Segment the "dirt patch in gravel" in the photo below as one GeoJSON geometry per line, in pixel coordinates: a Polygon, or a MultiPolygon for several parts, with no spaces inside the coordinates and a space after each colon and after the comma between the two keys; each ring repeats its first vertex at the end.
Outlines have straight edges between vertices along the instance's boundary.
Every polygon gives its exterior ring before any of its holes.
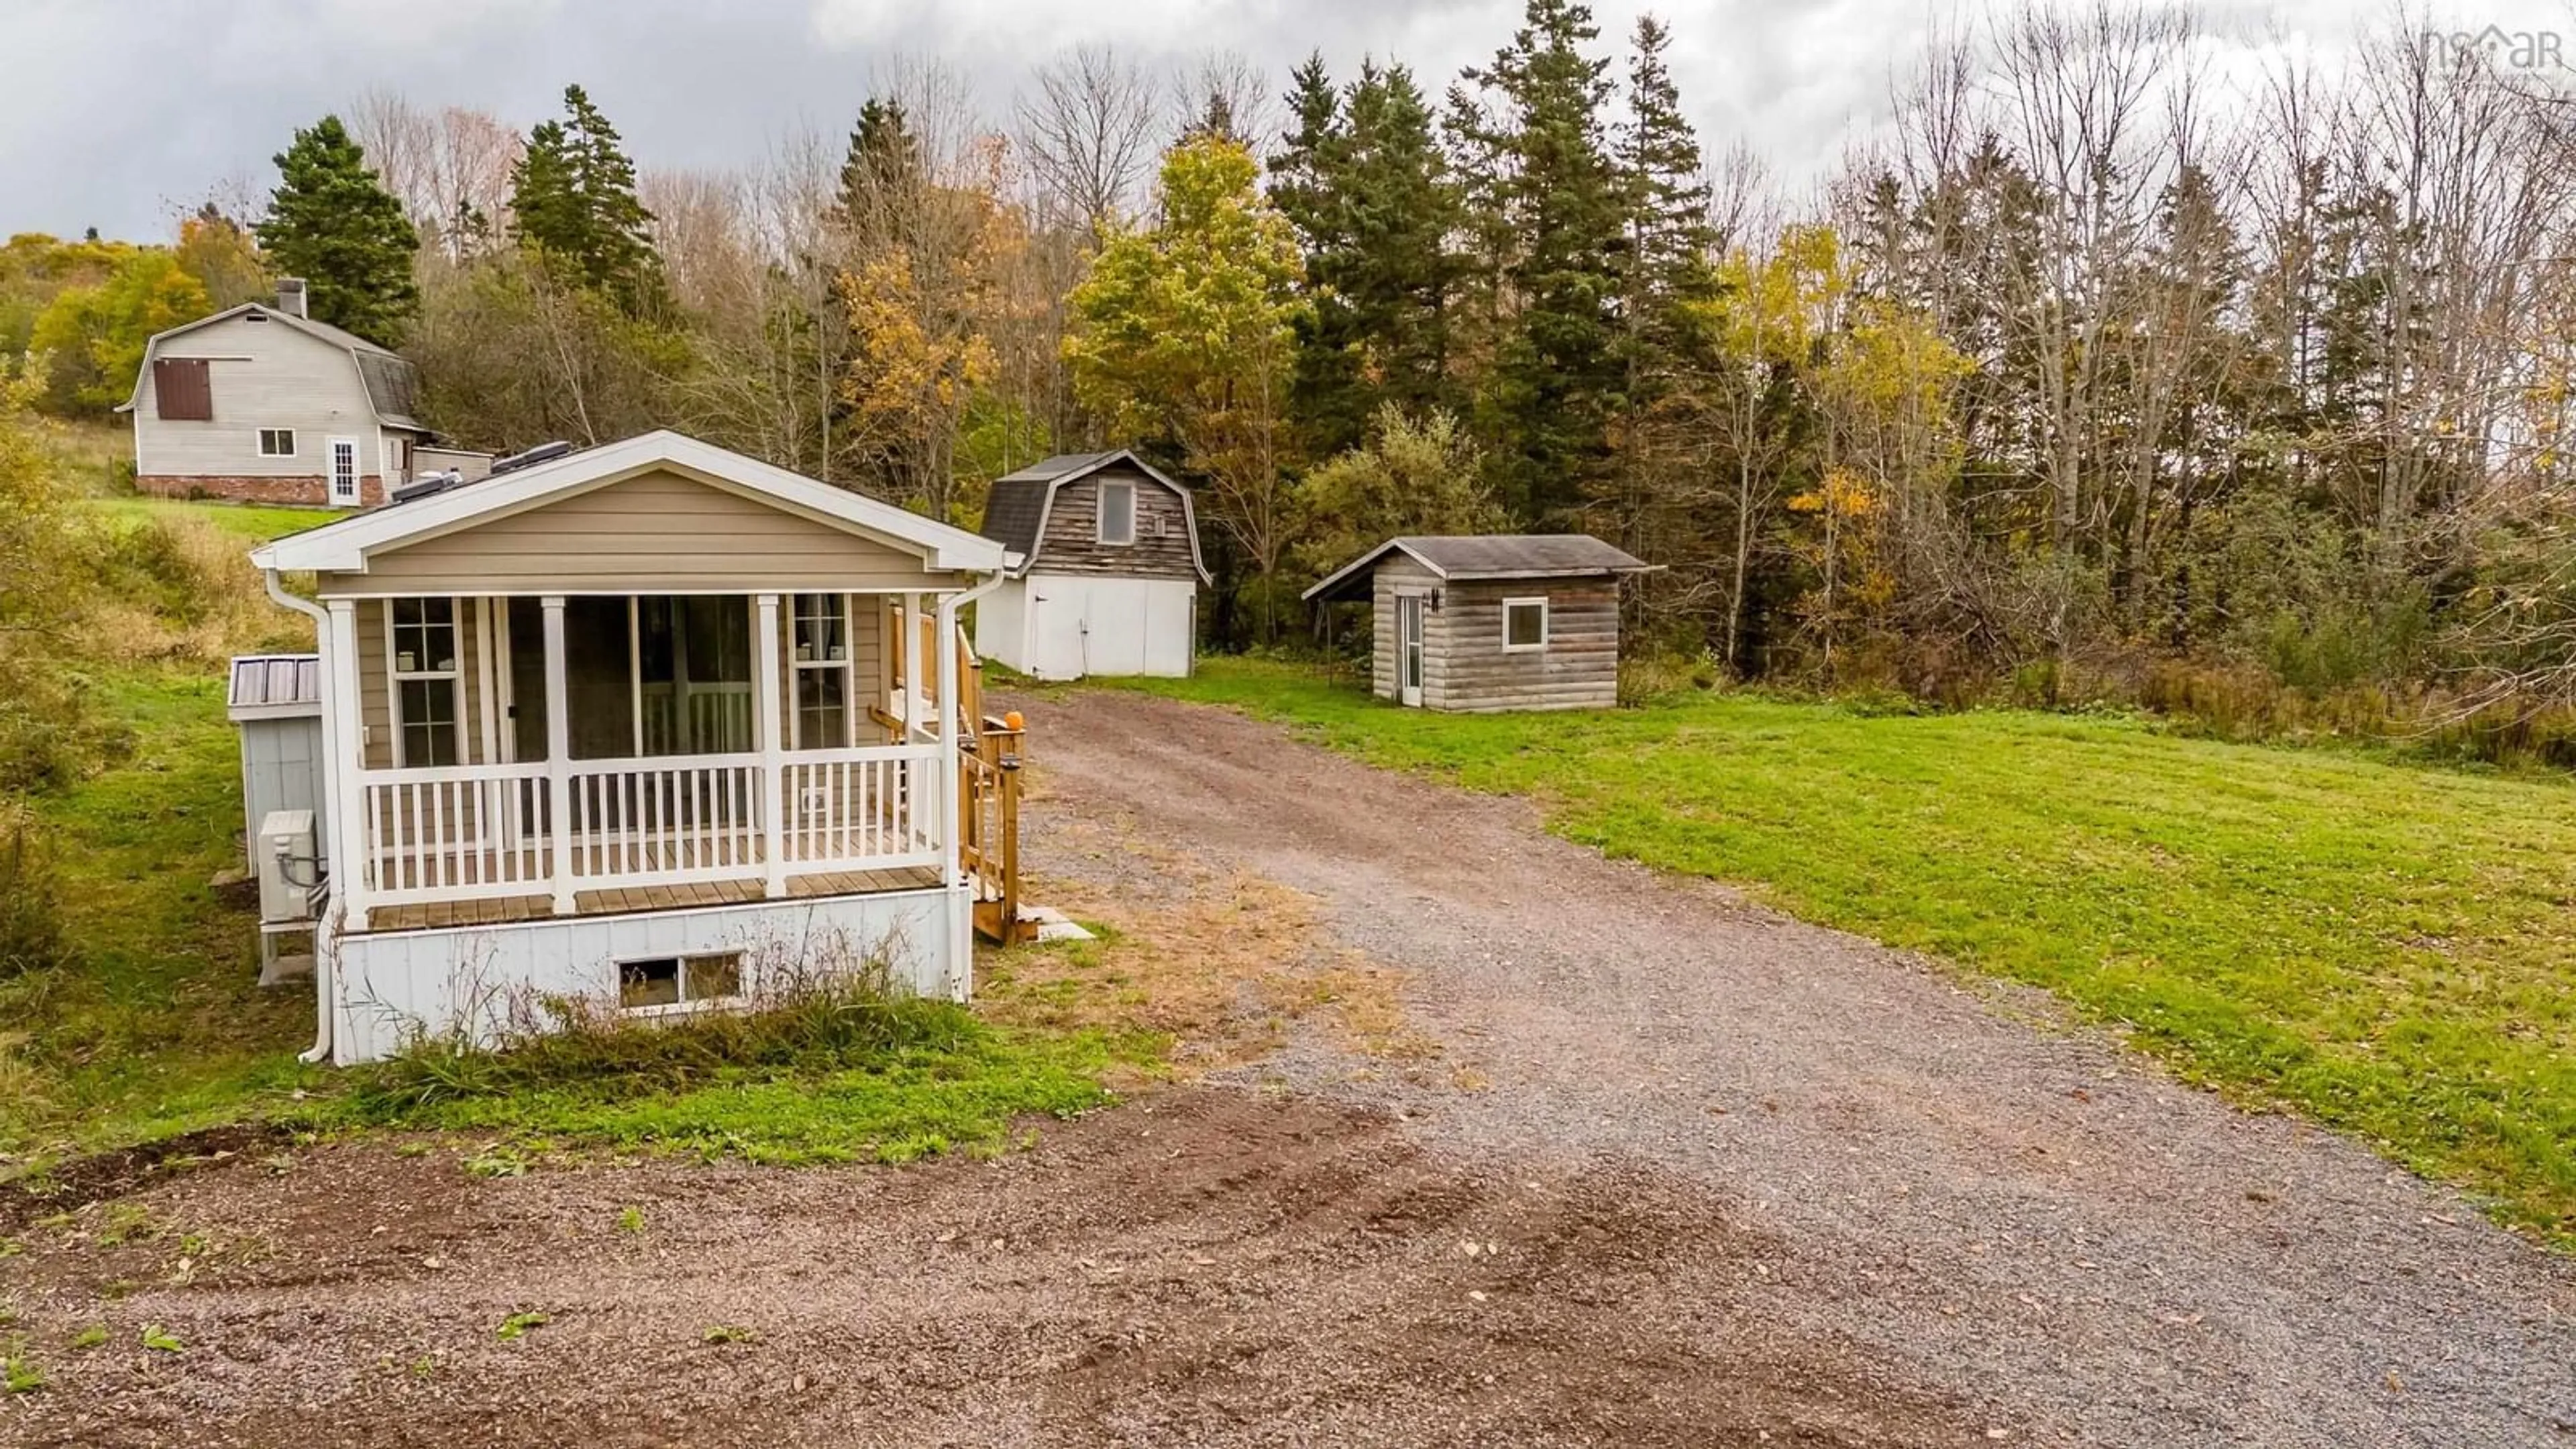
{"type": "Polygon", "coordinates": [[[272,1164],[237,1161],[76,1214],[0,1266],[25,1350],[48,1371],[47,1388],[0,1401],[0,1442],[31,1445],[540,1442],[679,1444],[1342,1442],[1939,1445],[1991,1442],[1969,1410],[1833,1336],[1786,1330],[1747,1298],[1778,1250],[1684,1182],[1628,1162],[1574,1169],[1430,1151],[1386,1115],[1238,1088],[1175,1088],[1072,1124],[1050,1125],[1039,1149],[997,1162],[789,1171],[657,1162],[472,1179],[451,1144],[330,1145],[272,1164]],[[142,1346],[148,1325],[177,1351],[142,1346]],[[103,1345],[69,1346],[95,1324],[103,1345]]]}

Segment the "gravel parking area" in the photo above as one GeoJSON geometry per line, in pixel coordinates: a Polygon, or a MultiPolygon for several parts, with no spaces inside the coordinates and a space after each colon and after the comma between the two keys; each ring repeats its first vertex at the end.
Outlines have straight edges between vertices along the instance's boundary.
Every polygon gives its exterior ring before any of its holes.
{"type": "MultiPolygon", "coordinates": [[[[2333,1133],[2235,1110],[2061,1018],[2048,1002],[1756,909],[1721,889],[1618,864],[1544,834],[1528,806],[1372,770],[1236,716],[1114,691],[1023,700],[1040,751],[1024,826],[1043,891],[1123,929],[1074,998],[1129,994],[1178,1034],[1191,1081],[1063,1125],[999,1160],[791,1170],[655,1158],[473,1177],[468,1142],[370,1138],[293,1150],[247,1133],[214,1165],[98,1180],[66,1217],[0,1212],[0,1351],[41,1367],[42,1388],[0,1395],[0,1445],[900,1444],[2576,1446],[2576,1271],[2333,1133]]],[[[993,1010],[1062,999],[1024,987],[993,1010]]]]}
{"type": "Polygon", "coordinates": [[[1452,1073],[1482,1087],[1406,1086],[1310,1040],[1254,1070],[1300,1089],[1403,1106],[1409,1136],[1445,1152],[1645,1164],[1695,1183],[1711,1207],[1775,1245],[1747,1292],[1781,1326],[1841,1341],[2042,1440],[2134,1445],[2576,1445],[2576,1271],[2350,1141],[2286,1117],[2245,1114],[2057,1016],[2047,998],[1967,981],[1943,968],[1752,907],[1728,891],[1615,862],[1542,833],[1530,806],[1373,770],[1229,713],[1095,690],[1026,702],[1034,739],[1046,742],[1031,829],[1042,868],[1109,878],[1137,868],[1112,851],[1046,856],[1053,821],[1116,820],[1156,847],[1246,869],[1312,895],[1332,937],[1404,972],[1411,1025],[1445,1046],[1452,1073]]]}

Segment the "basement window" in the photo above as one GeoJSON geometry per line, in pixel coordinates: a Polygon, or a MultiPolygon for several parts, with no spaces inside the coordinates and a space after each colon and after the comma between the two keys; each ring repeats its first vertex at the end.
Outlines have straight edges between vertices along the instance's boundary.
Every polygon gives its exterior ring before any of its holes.
{"type": "Polygon", "coordinates": [[[687,1010],[737,1002],[742,994],[742,971],[739,951],[696,955],[641,959],[618,963],[621,1009],[653,1015],[669,1010],[687,1010]]]}
{"type": "Polygon", "coordinates": [[[1503,650],[1511,652],[1544,650],[1549,640],[1548,602],[1544,597],[1505,599],[1503,650]]]}

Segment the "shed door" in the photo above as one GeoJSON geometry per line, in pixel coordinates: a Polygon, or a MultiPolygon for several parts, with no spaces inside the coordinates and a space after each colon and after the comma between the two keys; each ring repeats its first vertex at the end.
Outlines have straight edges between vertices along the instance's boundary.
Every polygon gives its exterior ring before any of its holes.
{"type": "Polygon", "coordinates": [[[1399,701],[1406,706],[1419,706],[1423,703],[1424,649],[1424,597],[1420,595],[1402,595],[1397,598],[1399,701]]]}

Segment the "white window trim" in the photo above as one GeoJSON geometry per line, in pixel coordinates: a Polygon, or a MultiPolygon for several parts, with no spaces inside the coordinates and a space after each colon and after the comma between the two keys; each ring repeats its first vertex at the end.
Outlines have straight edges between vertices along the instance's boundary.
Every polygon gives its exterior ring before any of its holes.
{"type": "Polygon", "coordinates": [[[294,458],[298,456],[298,443],[297,430],[293,428],[281,428],[263,427],[258,429],[260,456],[264,458],[294,458]],[[271,452],[267,446],[271,435],[282,436],[286,445],[283,451],[271,452]]]}
{"type": "Polygon", "coordinates": [[[676,966],[675,987],[682,999],[668,1003],[617,1007],[622,1016],[646,1019],[681,1017],[713,1011],[738,1010],[749,1003],[748,994],[740,990],[728,995],[690,1000],[687,995],[688,975],[692,963],[713,960],[731,960],[735,966],[738,987],[742,979],[743,953],[739,951],[706,951],[662,956],[628,958],[615,963],[616,978],[611,986],[622,995],[623,972],[627,966],[649,961],[673,960],[676,966]]]}
{"type": "MultiPolygon", "coordinates": [[[[384,599],[382,609],[385,646],[388,715],[392,727],[391,756],[394,768],[412,768],[406,758],[401,684],[408,681],[449,680],[454,688],[453,729],[456,736],[456,760],[461,764],[471,762],[467,733],[463,675],[465,637],[462,600],[450,596],[452,629],[456,646],[450,670],[401,670],[395,630],[396,598],[384,599]]],[[[443,596],[416,596],[424,599],[443,596]]]]}
{"type": "Polygon", "coordinates": [[[1105,480],[1098,485],[1098,497],[1095,508],[1095,541],[1102,546],[1129,547],[1135,545],[1139,532],[1137,485],[1131,481],[1105,480]],[[1106,499],[1112,489],[1124,490],[1128,496],[1127,519],[1127,537],[1110,538],[1105,525],[1110,512],[1106,509],[1106,499]]]}
{"type": "Polygon", "coordinates": [[[800,660],[796,655],[798,626],[801,621],[797,600],[811,593],[788,593],[787,653],[790,670],[785,704],[790,726],[789,748],[796,750],[851,747],[857,733],[855,677],[855,602],[850,594],[822,594],[839,601],[843,657],[839,660],[800,660]],[[842,675],[843,740],[809,745],[803,739],[803,711],[798,687],[798,672],[809,670],[836,670],[842,675]]]}
{"type": "Polygon", "coordinates": [[[1549,600],[1544,596],[1507,597],[1502,602],[1502,648],[1505,653],[1542,652],[1549,646],[1551,627],[1549,600]],[[1534,606],[1539,610],[1539,637],[1535,642],[1516,644],[1511,641],[1510,618],[1514,608],[1534,606]]]}

